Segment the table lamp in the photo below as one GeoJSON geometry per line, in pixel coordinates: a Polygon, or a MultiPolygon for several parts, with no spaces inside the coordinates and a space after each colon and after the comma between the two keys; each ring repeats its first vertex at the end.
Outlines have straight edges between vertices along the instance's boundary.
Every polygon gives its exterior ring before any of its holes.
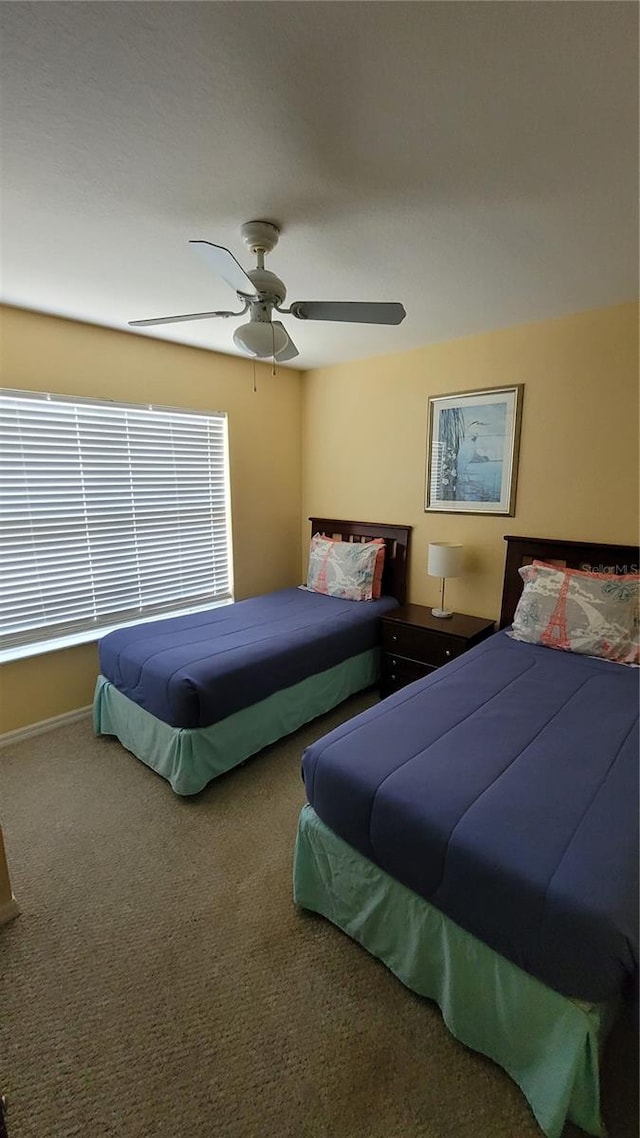
{"type": "Polygon", "coordinates": [[[439,608],[432,608],[432,616],[442,618],[448,618],[452,616],[452,612],[444,608],[445,588],[446,578],[460,576],[462,572],[463,556],[463,545],[447,542],[437,542],[428,544],[428,558],[427,575],[441,577],[441,603],[439,608]]]}

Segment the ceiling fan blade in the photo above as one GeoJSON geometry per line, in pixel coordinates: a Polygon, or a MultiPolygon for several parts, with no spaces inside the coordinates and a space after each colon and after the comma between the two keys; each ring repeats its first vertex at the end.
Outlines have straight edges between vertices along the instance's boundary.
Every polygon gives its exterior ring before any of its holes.
{"type": "Polygon", "coordinates": [[[299,356],[299,351],[281,322],[277,321],[273,321],[274,326],[281,328],[288,335],[288,343],[282,351],[276,354],[276,359],[279,361],[287,361],[299,356]]]}
{"type": "Polygon", "coordinates": [[[192,240],[188,242],[193,246],[205,262],[236,292],[249,296],[256,296],[256,288],[247,274],[233,255],[227,248],[202,240],[192,240]]]}
{"type": "Polygon", "coordinates": [[[206,319],[216,317],[225,317],[239,314],[225,311],[212,311],[200,313],[180,315],[131,321],[128,322],[129,326],[136,327],[142,327],[189,321],[206,319]]]}
{"type": "Polygon", "coordinates": [[[299,301],[291,304],[290,310],[293,315],[300,319],[356,322],[376,324],[396,325],[400,324],[406,315],[403,305],[399,303],[355,302],[319,302],[299,301]]]}

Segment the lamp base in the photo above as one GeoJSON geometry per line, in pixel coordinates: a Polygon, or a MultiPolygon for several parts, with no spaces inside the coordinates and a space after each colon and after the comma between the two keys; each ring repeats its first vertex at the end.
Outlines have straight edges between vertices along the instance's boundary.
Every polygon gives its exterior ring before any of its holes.
{"type": "Polygon", "coordinates": [[[432,616],[439,618],[451,618],[453,614],[451,611],[445,609],[439,608],[432,608],[432,616]]]}

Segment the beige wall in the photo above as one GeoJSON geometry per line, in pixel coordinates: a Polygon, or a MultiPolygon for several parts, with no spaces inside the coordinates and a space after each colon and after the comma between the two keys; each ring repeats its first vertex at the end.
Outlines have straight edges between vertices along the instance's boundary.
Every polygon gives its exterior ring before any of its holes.
{"type": "MultiPolygon", "coordinates": [[[[280,369],[274,378],[267,364],[256,365],[257,393],[253,392],[253,362],[136,335],[5,307],[1,317],[2,386],[64,394],[228,412],[229,427],[235,591],[238,598],[297,583],[300,563],[301,407],[301,377],[294,369],[280,369]]],[[[0,733],[90,704],[97,673],[97,653],[94,643],[5,664],[0,670],[0,733]]]]}
{"type": "Polygon", "coordinates": [[[316,370],[305,375],[303,407],[303,540],[309,514],[413,525],[408,599],[431,606],[438,601],[439,581],[426,576],[426,548],[429,541],[460,541],[468,554],[466,575],[447,583],[447,605],[460,611],[490,617],[498,616],[504,559],[503,534],[631,543],[638,538],[638,305],[628,304],[439,344],[410,352],[316,370]],[[424,512],[427,396],[516,383],[525,384],[516,512],[514,517],[477,517],[424,512]]]}
{"type": "MultiPolygon", "coordinates": [[[[306,558],[309,514],[411,524],[414,528],[409,584],[411,601],[434,604],[439,583],[425,575],[428,540],[463,541],[467,551],[467,573],[447,585],[447,602],[460,611],[493,617],[498,614],[506,533],[627,542],[638,540],[638,307],[630,304],[430,346],[419,350],[300,374],[283,368],[274,379],[267,365],[258,365],[258,394],[252,392],[252,363],[162,341],[8,308],[2,312],[2,381],[5,386],[229,412],[235,583],[238,598],[297,582],[306,558]],[[511,519],[424,513],[425,444],[428,395],[524,382],[525,388],[516,516],[511,519]]],[[[90,704],[97,670],[97,648],[90,644],[6,664],[0,670],[0,733],[90,704]]]]}

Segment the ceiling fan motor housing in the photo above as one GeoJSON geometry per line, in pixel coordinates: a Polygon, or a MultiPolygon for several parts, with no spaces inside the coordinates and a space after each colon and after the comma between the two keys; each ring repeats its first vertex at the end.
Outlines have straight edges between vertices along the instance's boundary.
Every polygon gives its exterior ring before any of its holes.
{"type": "Polygon", "coordinates": [[[286,289],[284,283],[272,272],[263,268],[248,270],[247,275],[253,284],[258,294],[258,300],[252,302],[249,297],[250,304],[265,303],[272,307],[281,305],[286,297],[286,289]]]}

